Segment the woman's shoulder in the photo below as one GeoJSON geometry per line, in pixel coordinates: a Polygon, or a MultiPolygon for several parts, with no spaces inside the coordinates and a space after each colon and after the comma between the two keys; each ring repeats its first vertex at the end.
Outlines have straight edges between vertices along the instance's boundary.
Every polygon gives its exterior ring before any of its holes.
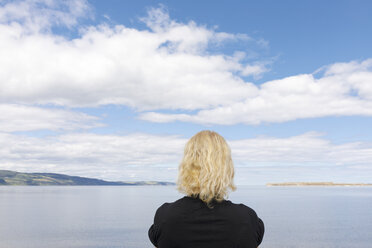
{"type": "MultiPolygon", "coordinates": [[[[193,206],[203,206],[207,204],[198,198],[196,198],[189,196],[185,196],[171,202],[166,202],[161,205],[158,209],[159,212],[174,209],[193,206]]],[[[242,203],[235,203],[229,200],[223,200],[222,202],[218,202],[214,201],[214,205],[217,205],[224,208],[230,208],[235,210],[236,211],[244,212],[246,213],[255,214],[255,211],[250,207],[242,203]]]]}
{"type": "Polygon", "coordinates": [[[187,206],[191,203],[189,198],[188,200],[186,196],[171,202],[166,202],[159,206],[155,214],[155,219],[154,217],[155,222],[163,222],[168,219],[172,216],[182,212],[183,211],[189,207],[187,206]]]}
{"type": "Polygon", "coordinates": [[[171,202],[166,202],[159,206],[156,212],[159,213],[161,213],[173,208],[178,207],[183,205],[187,202],[186,197],[186,196],[171,202]]]}
{"type": "Polygon", "coordinates": [[[196,199],[188,196],[184,196],[172,202],[166,202],[161,205],[158,209],[157,211],[160,212],[164,212],[172,210],[177,209],[183,208],[188,206],[191,205],[195,204],[199,202],[199,199],[196,199]]]}
{"type": "Polygon", "coordinates": [[[223,205],[222,206],[223,209],[229,212],[233,215],[239,218],[254,217],[258,216],[257,215],[254,209],[242,203],[235,203],[229,200],[225,200],[223,205]]]}
{"type": "MultiPolygon", "coordinates": [[[[158,209],[157,212],[161,213],[165,213],[174,210],[186,208],[189,209],[193,207],[199,207],[206,206],[206,204],[202,201],[200,199],[188,196],[184,196],[184,197],[178,199],[172,202],[166,202],[161,205],[158,209]]],[[[250,207],[244,204],[240,203],[235,203],[229,200],[223,200],[222,202],[218,202],[214,205],[219,207],[217,208],[224,209],[229,209],[234,212],[246,215],[250,215],[257,216],[256,212],[250,207]]]]}
{"type": "Polygon", "coordinates": [[[157,210],[155,216],[155,223],[162,223],[174,220],[179,220],[180,216],[192,216],[197,215],[210,214],[214,215],[217,214],[225,217],[233,222],[239,223],[246,222],[255,222],[258,217],[255,211],[250,207],[244,204],[240,203],[234,203],[229,200],[225,200],[215,205],[212,209],[208,208],[204,202],[197,198],[195,198],[186,196],[172,202],[166,202],[161,205],[157,210]],[[215,214],[212,214],[213,211],[215,214]]]}
{"type": "Polygon", "coordinates": [[[244,204],[240,203],[239,204],[235,204],[237,208],[239,208],[241,211],[250,215],[257,216],[256,211],[252,208],[244,204]]]}

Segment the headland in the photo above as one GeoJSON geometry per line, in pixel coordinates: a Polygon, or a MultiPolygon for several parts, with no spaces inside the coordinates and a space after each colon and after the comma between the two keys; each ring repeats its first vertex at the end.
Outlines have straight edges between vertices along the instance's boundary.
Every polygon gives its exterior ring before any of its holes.
{"type": "Polygon", "coordinates": [[[372,186],[372,184],[360,183],[343,183],[325,182],[283,182],[281,183],[266,183],[266,186],[307,186],[372,186]]]}

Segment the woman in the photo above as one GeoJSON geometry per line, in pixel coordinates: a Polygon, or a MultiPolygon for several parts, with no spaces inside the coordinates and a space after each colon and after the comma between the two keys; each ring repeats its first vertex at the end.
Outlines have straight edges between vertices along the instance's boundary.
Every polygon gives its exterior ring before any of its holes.
{"type": "Polygon", "coordinates": [[[154,220],[154,224],[149,229],[148,234],[151,242],[158,248],[234,248],[256,248],[262,241],[264,233],[264,224],[253,209],[242,204],[235,204],[230,201],[226,200],[229,189],[234,191],[236,188],[233,182],[234,170],[230,149],[224,138],[215,132],[209,131],[201,131],[192,137],[187,143],[185,147],[183,160],[179,166],[178,190],[186,195],[182,198],[172,203],[165,203],[157,209],[154,220]]]}

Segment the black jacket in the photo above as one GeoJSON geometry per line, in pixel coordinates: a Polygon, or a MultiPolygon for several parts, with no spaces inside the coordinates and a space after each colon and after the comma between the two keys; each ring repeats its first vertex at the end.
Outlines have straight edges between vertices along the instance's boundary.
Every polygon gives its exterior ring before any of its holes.
{"type": "Polygon", "coordinates": [[[225,200],[220,203],[214,202],[212,209],[199,199],[186,196],[172,203],[165,203],[157,209],[154,219],[154,223],[150,228],[148,232],[149,237],[154,246],[161,248],[256,248],[262,241],[264,233],[264,226],[263,221],[259,218],[254,210],[242,204],[235,204],[230,201],[225,200]]]}

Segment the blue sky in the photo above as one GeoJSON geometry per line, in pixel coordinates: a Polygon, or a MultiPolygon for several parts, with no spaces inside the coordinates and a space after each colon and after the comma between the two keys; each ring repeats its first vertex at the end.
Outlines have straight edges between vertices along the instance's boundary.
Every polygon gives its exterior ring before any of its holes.
{"type": "Polygon", "coordinates": [[[2,69],[0,76],[0,168],[28,172],[53,172],[115,180],[160,180],[175,181],[183,147],[188,138],[200,130],[209,129],[219,132],[230,144],[236,169],[236,184],[263,184],[267,182],[300,181],[371,182],[372,172],[372,48],[371,18],[372,4],[368,1],[120,1],[60,1],[26,0],[26,1],[0,1],[0,65],[2,69]]]}

